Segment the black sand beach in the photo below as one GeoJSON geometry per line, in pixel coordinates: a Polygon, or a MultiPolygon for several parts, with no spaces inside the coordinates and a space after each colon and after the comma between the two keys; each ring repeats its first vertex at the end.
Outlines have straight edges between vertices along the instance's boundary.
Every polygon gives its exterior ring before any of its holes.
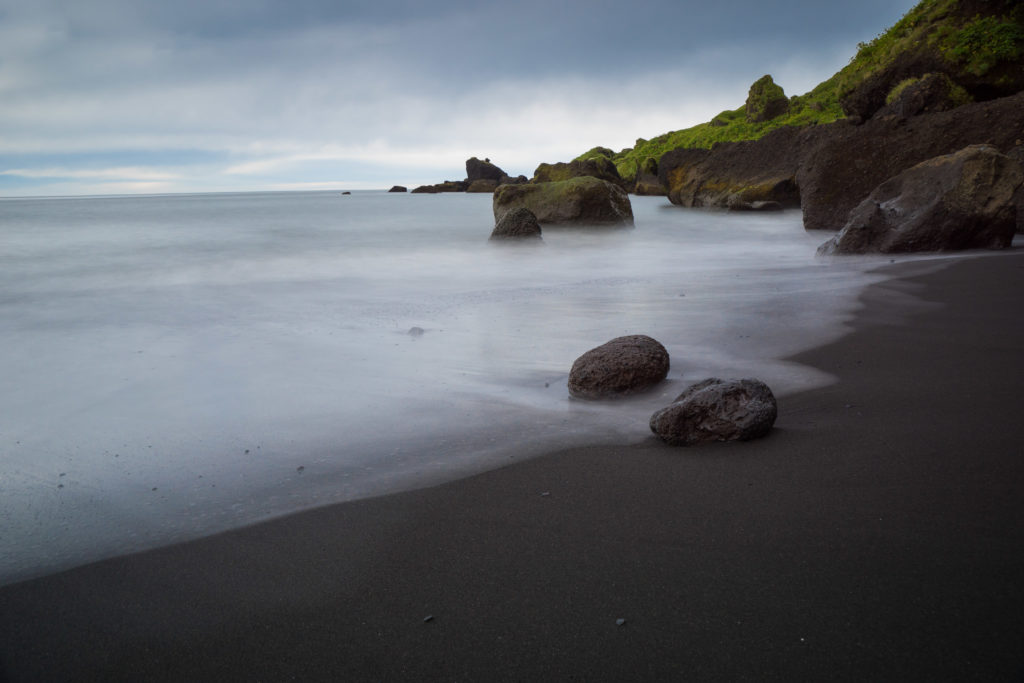
{"type": "Polygon", "coordinates": [[[437,487],[324,508],[195,542],[112,560],[0,589],[0,671],[8,681],[547,680],[1020,680],[1024,674],[1024,315],[1024,253],[970,258],[928,275],[914,264],[893,266],[900,278],[869,289],[850,336],[797,358],[841,379],[827,388],[783,398],[775,431],[759,442],[674,450],[651,439],[640,446],[568,450],[437,487]]]}

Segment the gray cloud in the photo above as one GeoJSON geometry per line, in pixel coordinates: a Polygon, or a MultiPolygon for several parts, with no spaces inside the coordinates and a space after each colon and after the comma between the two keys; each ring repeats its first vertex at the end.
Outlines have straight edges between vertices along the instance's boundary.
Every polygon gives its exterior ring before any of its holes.
{"type": "MultiPolygon", "coordinates": [[[[634,139],[697,123],[722,109],[741,105],[748,84],[764,73],[773,73],[789,93],[803,92],[842,66],[860,40],[871,39],[914,4],[868,0],[855,7],[814,2],[772,3],[725,0],[718,2],[522,2],[515,4],[459,1],[440,6],[409,2],[374,2],[181,0],[171,3],[104,0],[89,2],[0,0],[0,167],[1,172],[26,168],[25,155],[48,154],[38,168],[71,168],[81,153],[150,150],[154,166],[170,150],[201,150],[222,155],[222,166],[209,162],[180,174],[210,183],[283,183],[328,181],[332,162],[335,176],[367,171],[367,164],[393,165],[398,175],[457,173],[466,154],[486,154],[527,174],[538,161],[565,158],[598,143],[621,148],[634,139]],[[68,153],[65,163],[54,163],[53,154],[68,153]],[[17,168],[4,158],[19,154],[17,168]]],[[[137,157],[111,168],[140,169],[137,157]]],[[[105,178],[106,170],[92,168],[93,177],[105,178]]]]}

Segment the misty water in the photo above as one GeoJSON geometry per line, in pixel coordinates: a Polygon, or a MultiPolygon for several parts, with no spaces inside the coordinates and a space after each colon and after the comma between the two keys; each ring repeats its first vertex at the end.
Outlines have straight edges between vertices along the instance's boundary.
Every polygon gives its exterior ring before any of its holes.
{"type": "Polygon", "coordinates": [[[541,245],[502,245],[487,241],[493,222],[489,194],[414,195],[360,192],[243,194],[1,200],[0,222],[0,584],[109,556],[201,536],[300,509],[441,481],[567,446],[649,440],[648,417],[691,382],[708,376],[759,376],[780,395],[828,384],[833,378],[784,358],[840,336],[863,286],[882,277],[867,271],[876,261],[824,262],[814,256],[825,235],[804,232],[798,211],[757,215],[674,208],[663,198],[634,197],[635,229],[546,229],[541,245]],[[607,405],[569,399],[567,372],[579,354],[618,335],[643,333],[662,341],[672,355],[670,379],[653,393],[607,405]]]}

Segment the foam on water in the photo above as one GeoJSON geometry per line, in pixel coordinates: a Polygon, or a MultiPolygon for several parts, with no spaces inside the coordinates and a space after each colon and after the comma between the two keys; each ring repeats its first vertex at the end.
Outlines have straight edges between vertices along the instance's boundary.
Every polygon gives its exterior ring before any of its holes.
{"type": "Polygon", "coordinates": [[[822,386],[832,378],[782,359],[840,336],[864,285],[882,278],[866,271],[875,261],[822,262],[813,256],[824,236],[805,233],[798,212],[758,215],[676,209],[660,198],[634,197],[635,230],[546,230],[541,245],[499,245],[486,241],[493,223],[489,195],[405,195],[359,192],[14,200],[0,201],[0,458],[0,583],[209,533],[308,507],[442,480],[566,445],[648,439],[647,418],[691,381],[710,376],[758,376],[781,394],[822,386]],[[568,399],[567,370],[579,354],[615,336],[642,333],[658,338],[670,351],[673,371],[661,391],[609,406],[568,399]]]}

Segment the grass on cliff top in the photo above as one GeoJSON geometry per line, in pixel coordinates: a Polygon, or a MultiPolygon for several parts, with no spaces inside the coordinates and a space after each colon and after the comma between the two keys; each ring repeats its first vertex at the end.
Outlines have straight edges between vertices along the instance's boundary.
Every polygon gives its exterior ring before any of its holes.
{"type": "Polygon", "coordinates": [[[667,133],[648,140],[638,139],[633,147],[616,153],[598,146],[577,157],[607,156],[614,162],[621,176],[628,180],[635,178],[636,170],[648,158],[658,159],[663,153],[679,148],[710,148],[714,143],[757,139],[775,129],[785,126],[803,126],[833,122],[845,116],[838,101],[860,84],[892,63],[904,52],[921,50],[936,51],[955,69],[959,69],[981,76],[1001,62],[1019,59],[1024,52],[1024,3],[1019,0],[988,0],[992,12],[984,17],[965,15],[958,0],[922,0],[889,29],[872,40],[858,45],[858,50],[847,66],[806,94],[790,98],[790,108],[786,114],[766,122],[750,123],[746,121],[745,106],[718,114],[712,121],[686,129],[667,133]]]}
{"type": "Polygon", "coordinates": [[[832,122],[844,117],[836,93],[834,79],[830,79],[804,95],[789,97],[789,112],[771,120],[752,124],[746,120],[745,106],[721,112],[710,121],[687,129],[667,133],[648,140],[638,139],[633,147],[616,153],[606,148],[594,148],[575,158],[580,160],[596,156],[608,156],[615,163],[620,175],[627,180],[635,178],[637,168],[649,158],[658,159],[666,152],[679,148],[710,148],[714,143],[758,139],[771,131],[784,126],[802,126],[832,122]]]}
{"type": "Polygon", "coordinates": [[[958,0],[923,0],[889,29],[872,40],[858,45],[858,51],[849,64],[836,75],[840,99],[865,80],[894,62],[900,54],[911,52],[935,52],[949,65],[951,72],[961,70],[981,77],[1001,62],[1016,60],[1024,53],[1024,4],[1016,0],[989,0],[990,13],[985,16],[967,14],[958,0]]]}

